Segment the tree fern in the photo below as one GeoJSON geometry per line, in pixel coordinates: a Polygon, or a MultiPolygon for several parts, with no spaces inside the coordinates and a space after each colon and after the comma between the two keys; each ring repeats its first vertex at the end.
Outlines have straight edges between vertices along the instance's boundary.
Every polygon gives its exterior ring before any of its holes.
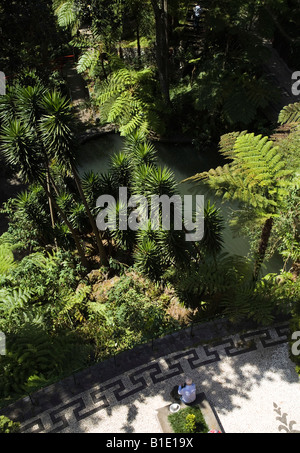
{"type": "Polygon", "coordinates": [[[275,296],[277,284],[275,280],[277,276],[274,274],[269,274],[254,284],[251,282],[244,282],[235,288],[234,293],[234,297],[229,294],[224,295],[222,305],[224,308],[224,314],[230,318],[234,323],[248,318],[253,320],[259,324],[264,325],[270,325],[274,320],[276,314],[284,309],[284,305],[280,306],[279,299],[275,296]]]}
{"type": "Polygon", "coordinates": [[[132,94],[128,91],[125,92],[121,93],[115,100],[111,106],[110,110],[107,117],[107,121],[110,122],[114,122],[118,121],[121,115],[126,118],[130,118],[130,114],[134,110],[132,94]]]}
{"type": "Polygon", "coordinates": [[[0,288],[0,312],[1,316],[6,317],[10,317],[15,310],[22,309],[26,303],[30,300],[31,294],[31,290],[24,288],[0,288]]]}
{"type": "Polygon", "coordinates": [[[234,149],[234,145],[236,141],[236,140],[239,136],[247,134],[247,131],[244,131],[240,132],[233,132],[225,134],[221,136],[219,144],[220,152],[224,157],[228,159],[231,159],[235,156],[233,155],[234,149]]]}
{"type": "Polygon", "coordinates": [[[225,200],[230,199],[236,199],[260,209],[267,209],[273,213],[279,199],[287,194],[285,187],[287,176],[291,173],[286,170],[285,162],[280,158],[280,154],[274,144],[265,137],[242,133],[235,139],[234,135],[230,134],[227,141],[223,136],[221,143],[220,153],[232,159],[231,163],[199,174],[188,179],[196,181],[204,180],[211,188],[215,189],[217,195],[222,195],[225,200]]]}
{"type": "Polygon", "coordinates": [[[246,92],[246,96],[250,103],[254,106],[256,110],[259,109],[263,109],[267,107],[271,102],[278,99],[279,95],[278,89],[274,87],[262,76],[258,79],[254,78],[248,78],[244,81],[244,85],[246,92]]]}
{"type": "Polygon", "coordinates": [[[57,17],[58,23],[60,27],[66,28],[74,25],[75,24],[77,20],[76,9],[75,5],[74,0],[70,0],[66,1],[62,0],[54,0],[53,4],[54,8],[54,12],[57,17]]]}
{"type": "Polygon", "coordinates": [[[93,48],[89,48],[80,56],[77,64],[76,67],[78,73],[82,73],[86,71],[88,68],[91,72],[95,68],[99,60],[100,55],[100,51],[97,49],[93,48]]]}
{"type": "Polygon", "coordinates": [[[278,118],[278,121],[281,125],[289,123],[300,123],[300,102],[295,102],[295,103],[285,106],[281,111],[278,118]]]}
{"type": "Polygon", "coordinates": [[[109,122],[112,122],[118,125],[121,135],[126,136],[132,133],[138,128],[142,129],[147,135],[154,123],[150,123],[150,111],[152,120],[154,118],[152,105],[144,100],[140,91],[140,84],[144,84],[146,79],[152,77],[152,70],[135,71],[123,68],[110,75],[109,79],[101,84],[99,95],[97,97],[97,102],[101,108],[101,112],[104,119],[109,122]]]}
{"type": "Polygon", "coordinates": [[[108,313],[108,308],[106,304],[97,302],[89,302],[87,303],[87,307],[89,314],[89,316],[98,318],[96,319],[98,320],[105,321],[105,322],[110,319],[110,317],[108,313]]]}
{"type": "Polygon", "coordinates": [[[278,147],[266,137],[247,133],[238,135],[234,142],[233,135],[229,135],[229,140],[223,139],[221,145],[225,143],[225,149],[219,151],[232,160],[229,164],[195,175],[187,180],[198,181],[202,180],[220,196],[225,200],[239,200],[244,207],[251,207],[255,219],[260,221],[263,217],[265,221],[261,231],[260,241],[256,252],[253,278],[257,280],[262,263],[265,257],[274,221],[284,203],[285,199],[288,195],[288,189],[290,185],[290,177],[292,172],[282,158],[278,147]]]}
{"type": "Polygon", "coordinates": [[[171,280],[176,290],[180,297],[195,308],[198,307],[201,300],[211,303],[214,298],[220,299],[221,294],[223,298],[227,293],[229,298],[234,299],[234,294],[236,287],[244,281],[247,281],[251,272],[250,262],[246,258],[235,255],[229,255],[226,253],[220,253],[216,261],[212,255],[208,255],[200,262],[192,262],[189,267],[180,270],[180,276],[177,270],[171,280]]]}
{"type": "Polygon", "coordinates": [[[84,286],[79,290],[74,293],[68,292],[62,299],[61,303],[62,307],[57,316],[55,323],[59,326],[69,325],[73,326],[84,321],[84,309],[87,302],[87,294],[89,293],[90,289],[84,286]]]}
{"type": "Polygon", "coordinates": [[[11,245],[6,244],[4,243],[5,244],[0,244],[0,275],[5,274],[15,266],[14,257],[11,245]]]}
{"type": "Polygon", "coordinates": [[[120,126],[120,135],[125,136],[131,133],[138,128],[139,128],[145,132],[145,133],[149,133],[150,132],[150,128],[149,124],[147,120],[145,120],[143,113],[141,113],[139,109],[135,112],[135,113],[125,125],[120,126]]]}
{"type": "Polygon", "coordinates": [[[10,334],[7,338],[7,354],[0,357],[0,389],[3,396],[9,395],[13,392],[19,395],[21,395],[46,382],[50,379],[57,378],[63,374],[69,373],[80,366],[86,365],[90,348],[82,343],[78,345],[78,339],[72,334],[65,334],[62,332],[53,337],[43,328],[31,323],[23,325],[16,334],[10,334]]]}

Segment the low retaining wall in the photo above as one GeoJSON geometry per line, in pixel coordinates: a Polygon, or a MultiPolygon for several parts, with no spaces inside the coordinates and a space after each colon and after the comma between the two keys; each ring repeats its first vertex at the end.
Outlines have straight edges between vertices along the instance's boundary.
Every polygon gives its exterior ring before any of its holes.
{"type": "MultiPolygon", "coordinates": [[[[210,430],[215,430],[225,433],[218,416],[210,401],[209,401],[204,392],[201,392],[197,397],[194,403],[193,403],[188,406],[196,406],[198,405],[208,426],[210,430]]],[[[170,404],[157,410],[157,418],[160,424],[161,428],[164,433],[174,433],[168,419],[168,417],[171,413],[169,409],[170,408],[170,404]]],[[[177,403],[181,405],[180,410],[189,407],[181,402],[177,403]]]]}

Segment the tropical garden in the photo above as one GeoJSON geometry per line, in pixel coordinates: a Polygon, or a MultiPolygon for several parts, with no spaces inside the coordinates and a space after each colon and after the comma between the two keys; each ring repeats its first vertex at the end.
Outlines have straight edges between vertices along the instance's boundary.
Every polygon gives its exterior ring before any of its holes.
{"type": "MultiPolygon", "coordinates": [[[[266,43],[271,43],[285,59],[286,64],[295,69],[300,56],[300,9],[297,0],[269,0],[265,1],[217,0],[204,3],[200,30],[196,34],[191,25],[191,3],[187,0],[89,0],[51,0],[17,2],[2,0],[0,8],[0,69],[6,74],[6,93],[0,97],[0,150],[2,180],[17,178],[21,188],[16,195],[3,200],[0,213],[7,223],[0,236],[0,330],[6,336],[6,354],[0,356],[0,398],[3,405],[76,371],[134,346],[197,322],[225,317],[234,322],[249,320],[260,325],[270,325],[282,316],[291,321],[291,331],[300,330],[299,238],[300,103],[294,102],[281,108],[271,117],[272,107],[281,94],[264,67],[270,51],[266,43]],[[232,199],[237,207],[231,214],[231,229],[249,239],[248,255],[229,254],[224,247],[224,220],[220,207],[206,198],[203,209],[204,229],[202,240],[186,242],[184,229],[179,230],[172,219],[171,205],[169,228],[164,229],[161,221],[155,230],[149,221],[139,229],[121,229],[119,221],[138,221],[141,213],[120,199],[119,187],[127,187],[127,198],[142,196],[150,203],[153,195],[172,197],[179,194],[181,185],[171,168],[160,165],[158,143],[164,139],[175,142],[188,137],[195,153],[217,153],[219,165],[208,170],[199,168],[186,180],[194,189],[203,184],[226,205],[232,199]],[[107,126],[122,138],[122,147],[110,155],[108,170],[80,173],[81,135],[107,126]],[[65,55],[73,55],[74,65],[90,93],[83,106],[91,113],[85,122],[72,101],[64,70],[65,55]],[[110,213],[117,219],[117,227],[99,231],[96,217],[109,218],[110,213]],[[266,263],[275,255],[279,256],[281,264],[277,272],[264,273],[266,263]],[[116,202],[108,208],[96,204],[100,195],[111,195],[116,202]]],[[[293,356],[296,368],[300,370],[299,356],[293,356]]],[[[157,215],[162,218],[161,206],[157,215]]]]}

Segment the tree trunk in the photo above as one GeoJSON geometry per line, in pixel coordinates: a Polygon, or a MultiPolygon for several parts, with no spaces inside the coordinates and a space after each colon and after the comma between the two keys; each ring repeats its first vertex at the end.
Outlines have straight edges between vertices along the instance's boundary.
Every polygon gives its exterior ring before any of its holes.
{"type": "Polygon", "coordinates": [[[89,267],[87,259],[85,255],[84,250],[80,242],[80,240],[77,233],[72,226],[67,217],[63,211],[56,202],[56,201],[52,194],[48,190],[47,184],[42,184],[43,187],[46,192],[47,196],[50,198],[52,203],[55,208],[59,213],[69,229],[70,233],[71,233],[73,238],[82,263],[84,267],[88,268],[89,267]]]}
{"type": "MultiPolygon", "coordinates": [[[[40,143],[41,149],[44,156],[45,162],[46,176],[46,180],[47,190],[49,195],[47,195],[48,199],[49,208],[51,221],[52,228],[54,231],[55,225],[54,212],[52,199],[51,196],[51,191],[50,182],[51,178],[50,173],[49,160],[43,144],[40,131],[37,128],[36,132],[38,139],[40,143]]],[[[54,238],[55,247],[57,248],[57,241],[55,237],[54,238]]]]}
{"type": "Polygon", "coordinates": [[[166,45],[167,51],[169,48],[169,44],[168,27],[169,29],[168,22],[168,0],[163,0],[163,19],[164,25],[163,23],[165,38],[166,45]]]}
{"type": "Polygon", "coordinates": [[[109,265],[108,261],[104,247],[102,241],[101,234],[97,227],[96,222],[91,212],[82,188],[80,178],[74,165],[72,163],[72,169],[75,180],[79,193],[84,205],[94,234],[96,239],[97,243],[98,250],[101,262],[102,265],[107,266],[109,265]]]}
{"type": "Polygon", "coordinates": [[[101,65],[103,73],[105,80],[107,80],[107,74],[105,69],[104,62],[105,55],[103,52],[100,56],[101,65]]]}
{"type": "Polygon", "coordinates": [[[140,26],[138,20],[137,22],[136,34],[137,38],[137,53],[139,65],[141,64],[141,52],[140,35],[140,26]]]}
{"type": "Polygon", "coordinates": [[[273,218],[271,217],[265,221],[265,223],[263,227],[260,239],[260,241],[257,253],[257,257],[255,261],[253,276],[253,280],[256,281],[258,280],[259,273],[263,262],[265,257],[266,251],[268,245],[271,232],[273,225],[273,218]]]}
{"type": "MultiPolygon", "coordinates": [[[[48,202],[49,206],[50,214],[52,228],[54,231],[55,225],[54,212],[52,198],[51,200],[51,196],[49,195],[48,196],[48,202]]],[[[49,166],[47,163],[47,168],[46,179],[47,189],[49,193],[50,194],[51,193],[50,182],[50,177],[49,166]]],[[[54,235],[54,240],[55,246],[56,248],[58,247],[56,238],[54,235]]]]}
{"type": "Polygon", "coordinates": [[[121,45],[121,41],[119,43],[118,52],[120,59],[124,60],[122,59],[124,59],[123,50],[121,45]]]}
{"type": "Polygon", "coordinates": [[[159,5],[158,0],[150,0],[154,11],[155,18],[156,36],[156,59],[162,93],[164,99],[166,104],[170,105],[169,84],[169,59],[168,38],[167,15],[167,0],[162,0],[162,5],[159,5]]]}
{"type": "Polygon", "coordinates": [[[290,42],[294,44],[300,43],[300,39],[297,37],[298,38],[294,38],[287,33],[284,28],[281,24],[279,20],[277,19],[275,15],[272,11],[268,6],[264,6],[264,8],[268,13],[272,19],[274,23],[283,37],[290,42]]]}

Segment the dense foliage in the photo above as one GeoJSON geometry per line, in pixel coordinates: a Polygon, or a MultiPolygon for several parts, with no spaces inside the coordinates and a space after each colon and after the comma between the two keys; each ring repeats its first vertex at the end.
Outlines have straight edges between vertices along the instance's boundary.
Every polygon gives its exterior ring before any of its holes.
{"type": "MultiPolygon", "coordinates": [[[[269,107],[279,93],[264,69],[271,41],[286,57],[292,68],[299,57],[299,9],[296,0],[241,1],[215,0],[203,5],[200,33],[192,32],[189,2],[184,0],[151,0],[143,2],[132,0],[59,0],[35,2],[27,0],[20,5],[13,1],[2,1],[0,8],[0,67],[8,76],[6,95],[0,97],[0,140],[1,162],[8,174],[17,176],[26,188],[3,202],[1,212],[10,224],[0,237],[0,329],[7,337],[7,354],[0,357],[0,391],[3,404],[100,360],[194,322],[226,316],[234,322],[249,319],[263,325],[271,324],[280,314],[292,317],[291,330],[300,330],[299,285],[300,254],[299,233],[300,103],[293,103],[280,111],[277,125],[268,119],[269,107]],[[208,200],[203,207],[204,235],[200,241],[185,241],[185,229],[178,229],[172,220],[168,229],[163,227],[161,205],[157,212],[158,228],[152,229],[150,205],[153,196],[180,195],[180,185],[171,169],[160,165],[154,139],[178,136],[192,138],[196,152],[207,152],[217,148],[224,165],[198,173],[188,180],[195,185],[201,181],[226,203],[230,199],[237,203],[231,219],[231,227],[250,240],[249,256],[231,255],[224,251],[224,220],[218,207],[208,200]],[[123,137],[123,147],[112,155],[106,172],[79,173],[80,133],[86,128],[111,124],[123,137]],[[61,58],[65,53],[76,54],[76,68],[88,87],[91,123],[82,123],[66,88],[61,58]],[[262,267],[276,253],[282,260],[282,271],[262,276],[262,267]],[[149,220],[139,229],[120,229],[120,221],[140,223],[145,216],[149,220]],[[100,195],[109,195],[116,200],[112,206],[96,206],[100,195]],[[143,195],[146,204],[128,206],[130,198],[143,195]],[[100,215],[108,227],[99,232],[96,222],[100,215]],[[127,187],[125,199],[120,196],[120,187],[127,187]],[[115,228],[108,222],[115,218],[115,228]]],[[[175,209],[171,204],[169,220],[175,209]]]]}
{"type": "Polygon", "coordinates": [[[14,422],[7,417],[3,416],[0,416],[0,433],[15,433],[19,431],[20,423],[18,422],[14,422]]]}
{"type": "Polygon", "coordinates": [[[55,72],[59,69],[60,65],[59,58],[68,54],[69,47],[68,42],[70,38],[69,34],[57,26],[55,18],[52,11],[52,2],[48,0],[42,0],[38,2],[31,0],[23,0],[22,2],[7,0],[2,0],[0,7],[0,70],[4,72],[10,82],[14,77],[18,77],[30,70],[36,70],[43,79],[48,81],[56,78],[55,72]]]}

